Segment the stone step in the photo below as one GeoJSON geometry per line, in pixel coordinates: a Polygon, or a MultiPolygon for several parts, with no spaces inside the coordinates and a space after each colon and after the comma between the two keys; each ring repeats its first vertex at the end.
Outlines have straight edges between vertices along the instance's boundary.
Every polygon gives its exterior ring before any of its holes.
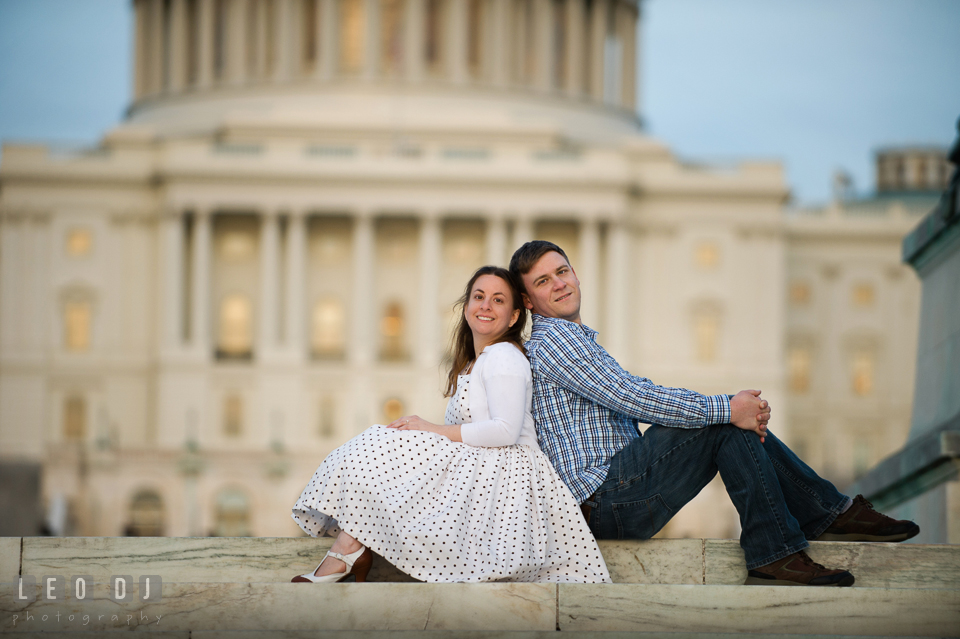
{"type": "MultiPolygon", "coordinates": [[[[105,579],[114,574],[157,574],[172,582],[289,582],[292,576],[313,570],[333,541],[328,538],[183,538],[29,537],[21,538],[0,538],[0,581],[9,582],[13,575],[91,575],[105,579]]],[[[729,585],[742,585],[746,575],[742,552],[736,540],[657,539],[642,541],[600,541],[600,547],[615,583],[729,585]]],[[[821,564],[849,569],[857,578],[855,587],[960,589],[960,545],[929,545],[813,542],[809,554],[821,564]]],[[[369,581],[414,581],[377,556],[369,581]]]]}
{"type": "MultiPolygon", "coordinates": [[[[310,630],[295,631],[285,630],[203,630],[197,631],[150,631],[150,639],[557,639],[556,631],[472,631],[454,630],[396,631],[366,630],[348,631],[310,630]]],[[[736,639],[744,636],[739,633],[688,633],[595,631],[575,633],[577,639],[736,639]]],[[[101,630],[103,631],[19,632],[15,635],[18,639],[75,639],[129,636],[129,630],[101,630]]],[[[750,639],[851,639],[881,639],[882,636],[786,634],[752,634],[750,639]]],[[[882,639],[920,639],[915,635],[897,637],[887,636],[882,639]]]]}
{"type": "Polygon", "coordinates": [[[436,630],[489,631],[561,631],[579,633],[606,631],[762,634],[784,629],[815,635],[940,636],[955,635],[960,627],[960,590],[860,588],[808,588],[619,584],[425,584],[383,583],[349,584],[235,583],[163,583],[162,601],[117,603],[107,598],[105,583],[93,586],[84,600],[18,602],[12,585],[4,585],[0,595],[4,631],[23,632],[135,630],[140,631],[324,630],[413,631],[436,630]]]}

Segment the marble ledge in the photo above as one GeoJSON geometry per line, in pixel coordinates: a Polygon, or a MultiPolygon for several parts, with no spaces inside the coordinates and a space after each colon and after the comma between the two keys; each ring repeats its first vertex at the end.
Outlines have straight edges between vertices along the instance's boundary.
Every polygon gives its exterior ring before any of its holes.
{"type": "Polygon", "coordinates": [[[664,632],[680,629],[686,632],[709,633],[762,633],[772,628],[799,629],[814,635],[888,635],[943,636],[955,635],[960,625],[960,592],[950,590],[750,587],[748,597],[741,586],[708,586],[611,584],[601,589],[582,584],[560,584],[558,599],[558,621],[560,630],[577,632],[594,630],[664,632]]]}
{"type": "Polygon", "coordinates": [[[0,592],[0,608],[4,615],[3,624],[5,631],[15,614],[21,631],[88,630],[98,631],[121,630],[153,631],[218,630],[542,630],[556,630],[556,584],[388,584],[384,583],[348,584],[182,584],[164,584],[162,601],[154,603],[131,602],[118,604],[107,598],[107,584],[96,584],[88,600],[80,601],[70,598],[63,602],[37,601],[27,604],[18,603],[12,586],[4,586],[0,592]],[[84,614],[89,617],[86,627],[82,625],[84,614]],[[58,612],[62,621],[53,622],[58,612]]]}
{"type": "Polygon", "coordinates": [[[0,537],[0,583],[8,583],[14,581],[20,573],[21,549],[21,537],[0,537]]]}

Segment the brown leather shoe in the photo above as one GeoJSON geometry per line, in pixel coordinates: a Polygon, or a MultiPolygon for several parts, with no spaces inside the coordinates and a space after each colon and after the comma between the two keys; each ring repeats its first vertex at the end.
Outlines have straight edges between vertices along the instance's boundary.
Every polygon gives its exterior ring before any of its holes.
{"type": "Polygon", "coordinates": [[[819,586],[825,586],[844,587],[853,585],[855,578],[851,573],[845,570],[839,570],[829,569],[815,562],[803,551],[799,551],[784,558],[753,570],[749,570],[745,585],[819,586]]]}
{"type": "Polygon", "coordinates": [[[920,530],[918,525],[911,521],[905,520],[895,520],[873,509],[872,504],[861,495],[857,495],[849,509],[838,516],[834,522],[815,540],[820,541],[858,541],[881,542],[899,542],[916,536],[920,530]]]}

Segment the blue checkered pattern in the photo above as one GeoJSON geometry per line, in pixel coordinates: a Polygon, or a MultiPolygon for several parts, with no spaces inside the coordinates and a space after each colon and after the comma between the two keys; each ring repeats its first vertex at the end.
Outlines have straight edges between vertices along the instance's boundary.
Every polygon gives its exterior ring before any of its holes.
{"type": "Polygon", "coordinates": [[[597,332],[588,327],[564,320],[534,314],[531,338],[526,345],[533,373],[533,411],[539,444],[575,497],[581,503],[591,496],[606,478],[612,457],[639,435],[638,422],[682,428],[700,428],[713,424],[727,423],[730,419],[729,397],[725,395],[707,396],[684,389],[661,387],[644,378],[630,375],[596,341],[597,332]]]}

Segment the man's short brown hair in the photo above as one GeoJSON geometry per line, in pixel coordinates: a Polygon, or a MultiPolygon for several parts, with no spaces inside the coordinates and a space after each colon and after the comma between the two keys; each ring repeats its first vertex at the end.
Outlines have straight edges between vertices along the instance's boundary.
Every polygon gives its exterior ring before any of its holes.
{"type": "Polygon", "coordinates": [[[534,240],[525,243],[514,252],[510,261],[509,270],[516,278],[521,287],[525,290],[523,283],[522,276],[528,273],[542,256],[551,251],[560,254],[569,264],[570,260],[564,251],[557,245],[551,242],[543,240],[534,240]]]}

